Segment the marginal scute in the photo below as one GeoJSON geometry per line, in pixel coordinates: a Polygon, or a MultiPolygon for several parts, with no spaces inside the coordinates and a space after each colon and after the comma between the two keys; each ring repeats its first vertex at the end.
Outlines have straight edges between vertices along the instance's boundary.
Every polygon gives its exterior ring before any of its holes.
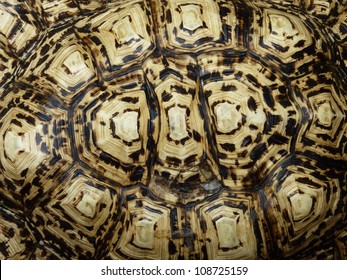
{"type": "Polygon", "coordinates": [[[347,230],[343,230],[345,231],[341,231],[337,236],[335,240],[335,244],[336,244],[338,250],[339,256],[342,259],[347,259],[347,230]]]}
{"type": "Polygon", "coordinates": [[[293,82],[297,93],[295,97],[301,106],[302,114],[310,114],[310,117],[303,123],[298,135],[296,146],[298,150],[309,151],[315,151],[328,157],[341,158],[346,158],[346,148],[347,114],[347,105],[346,98],[342,97],[344,89],[343,83],[337,82],[338,78],[335,73],[328,71],[314,72],[307,76],[298,79],[293,82]],[[325,81],[324,86],[314,82],[318,80],[325,81]],[[309,146],[307,143],[313,143],[309,146]]]}
{"type": "Polygon", "coordinates": [[[342,187],[338,178],[325,178],[320,175],[324,172],[306,163],[306,167],[302,167],[306,160],[297,158],[293,163],[288,165],[285,172],[276,174],[271,181],[271,188],[266,189],[267,196],[269,199],[269,205],[274,205],[268,211],[269,216],[274,226],[274,232],[278,239],[277,244],[278,248],[283,251],[283,255],[289,257],[302,249],[313,240],[315,240],[315,236],[323,236],[325,232],[333,229],[342,214],[338,206],[341,202],[342,187]],[[302,240],[299,245],[298,240],[302,240]]]}
{"type": "Polygon", "coordinates": [[[33,245],[29,233],[26,229],[25,224],[25,219],[24,215],[20,215],[17,213],[13,213],[8,209],[4,208],[2,204],[0,207],[0,259],[18,259],[18,255],[25,253],[27,250],[27,246],[33,245]]]}
{"type": "Polygon", "coordinates": [[[159,19],[159,31],[161,44],[164,48],[175,49],[180,52],[196,51],[204,49],[212,49],[216,47],[230,46],[240,48],[237,43],[236,34],[237,19],[233,2],[228,0],[228,2],[220,0],[215,1],[211,0],[192,0],[188,3],[183,0],[176,1],[172,0],[168,0],[166,5],[158,5],[157,12],[161,19],[159,19]],[[164,21],[160,20],[163,18],[167,19],[164,21]]]}
{"type": "Polygon", "coordinates": [[[301,0],[302,5],[307,9],[308,13],[312,14],[318,17],[322,17],[323,18],[329,16],[332,10],[335,5],[339,5],[336,0],[326,0],[328,1],[322,0],[301,0]]]}
{"type": "Polygon", "coordinates": [[[13,54],[4,48],[0,47],[0,65],[2,65],[0,68],[0,96],[4,94],[6,94],[6,89],[11,85],[12,81],[12,77],[16,68],[18,62],[16,60],[13,54]]]}
{"type": "MultiPolygon", "coordinates": [[[[2,161],[2,165],[6,171],[6,175],[14,179],[16,179],[20,173],[25,170],[28,170],[27,176],[31,176],[38,166],[49,156],[46,152],[42,152],[39,146],[38,147],[35,140],[36,134],[42,132],[42,124],[36,127],[30,126],[28,123],[24,122],[19,126],[12,124],[5,130],[3,137],[3,159],[9,159],[6,161],[2,161]]],[[[46,136],[43,143],[47,143],[48,138],[46,136]]],[[[11,115],[21,114],[15,111],[11,115]]],[[[7,118],[3,121],[7,122],[7,118]]]]}
{"type": "Polygon", "coordinates": [[[101,245],[104,241],[101,239],[108,234],[108,232],[117,220],[113,213],[117,208],[117,191],[112,187],[93,178],[82,170],[75,168],[66,173],[65,184],[57,187],[51,195],[52,198],[48,204],[42,204],[35,208],[32,214],[32,219],[39,228],[37,232],[44,237],[47,233],[49,237],[46,240],[48,247],[55,250],[65,248],[64,253],[64,258],[97,258],[98,254],[103,254],[104,252],[100,251],[101,245]],[[77,247],[79,248],[78,254],[73,249],[77,247]],[[63,241],[67,238],[70,240],[67,244],[63,241]],[[57,219],[60,215],[61,219],[57,219]]]}
{"type": "Polygon", "coordinates": [[[67,17],[71,17],[79,13],[77,2],[76,4],[73,0],[40,0],[41,6],[43,14],[45,17],[47,25],[52,25],[67,17]],[[57,6],[59,6],[59,9],[57,9],[57,6]]]}
{"type": "Polygon", "coordinates": [[[25,206],[32,208],[43,196],[51,191],[54,185],[55,176],[53,174],[59,175],[64,173],[72,161],[70,144],[68,140],[67,125],[67,112],[60,108],[53,108],[40,93],[32,89],[27,89],[15,88],[16,94],[7,95],[3,101],[0,110],[0,181],[3,187],[0,189],[0,193],[17,204],[23,201],[25,206]],[[20,200],[17,194],[23,193],[20,200]],[[50,162],[55,162],[54,166],[50,162]],[[34,103],[33,100],[39,100],[34,103]]]}
{"type": "MultiPolygon", "coordinates": [[[[7,45],[9,49],[13,49],[16,54],[22,54],[28,46],[30,42],[37,38],[39,31],[37,27],[30,22],[26,22],[20,17],[25,15],[24,11],[27,12],[28,8],[25,4],[22,10],[24,15],[22,15],[15,10],[16,5],[5,5],[5,3],[0,5],[0,16],[1,20],[0,31],[0,39],[1,43],[7,45]]],[[[31,19],[33,17],[28,17],[31,19]]]]}
{"type": "Polygon", "coordinates": [[[253,219],[256,214],[249,215],[256,210],[258,206],[254,204],[252,196],[248,194],[244,195],[228,196],[224,191],[220,197],[212,201],[202,203],[195,208],[192,220],[197,226],[197,234],[203,237],[197,243],[198,247],[206,247],[207,252],[209,259],[254,259],[261,256],[266,253],[266,248],[263,243],[264,241],[264,228],[258,228],[257,221],[253,219]],[[259,235],[255,234],[255,227],[260,230],[259,235]],[[257,247],[257,243],[263,246],[257,247]]]}
{"type": "Polygon", "coordinates": [[[108,0],[82,0],[77,3],[80,5],[78,5],[82,12],[83,11],[93,11],[101,8],[105,6],[108,2],[108,0]]]}
{"type": "Polygon", "coordinates": [[[339,18],[341,19],[333,26],[332,31],[336,39],[339,52],[340,61],[337,62],[341,67],[344,72],[347,73],[347,45],[346,41],[347,36],[347,32],[341,32],[341,31],[346,29],[347,25],[347,6],[343,14],[342,12],[339,18]]]}
{"type": "Polygon", "coordinates": [[[138,188],[127,191],[124,195],[129,198],[123,211],[125,211],[125,220],[121,221],[116,228],[116,232],[113,241],[113,248],[110,253],[109,257],[113,259],[169,259],[170,250],[167,250],[171,236],[169,223],[170,219],[170,206],[166,206],[155,201],[153,201],[138,188]],[[122,230],[122,225],[127,225],[126,230],[122,230]]]}
{"type": "Polygon", "coordinates": [[[85,50],[81,49],[78,45],[72,45],[63,49],[57,55],[57,59],[53,60],[51,65],[45,72],[49,75],[56,79],[57,83],[64,89],[72,88],[76,86],[83,81],[90,80],[94,75],[93,67],[89,57],[85,54],[85,50]],[[86,62],[83,54],[84,54],[89,58],[86,62]]]}
{"type": "Polygon", "coordinates": [[[19,80],[24,83],[29,83],[44,92],[59,96],[63,102],[70,104],[74,101],[81,92],[89,87],[89,83],[96,82],[96,75],[92,60],[91,52],[76,35],[72,28],[66,28],[58,32],[50,32],[39,42],[39,46],[42,50],[42,56],[34,55],[24,69],[20,69],[19,80]]]}
{"type": "Polygon", "coordinates": [[[263,52],[266,57],[271,58],[267,60],[274,64],[282,70],[284,74],[291,76],[295,76],[299,74],[303,71],[303,65],[305,65],[304,69],[308,67],[314,68],[313,64],[317,61],[310,54],[313,48],[323,56],[331,57],[331,52],[326,45],[328,44],[323,38],[319,39],[314,37],[312,28],[320,28],[309,21],[309,17],[305,21],[298,15],[280,10],[265,7],[255,9],[254,19],[253,23],[254,33],[250,35],[250,49],[254,52],[263,52]]]}
{"type": "Polygon", "coordinates": [[[345,7],[345,11],[339,15],[337,19],[331,29],[338,43],[346,47],[347,43],[346,44],[347,32],[341,32],[347,25],[347,7],[345,7]]]}
{"type": "Polygon", "coordinates": [[[124,3],[116,7],[100,12],[94,14],[81,20],[76,23],[77,33],[88,47],[93,50],[93,54],[100,59],[97,60],[98,65],[102,70],[102,74],[105,78],[109,78],[110,72],[129,67],[143,57],[149,54],[155,45],[152,32],[152,18],[148,1],[143,1],[136,0],[124,3]]]}

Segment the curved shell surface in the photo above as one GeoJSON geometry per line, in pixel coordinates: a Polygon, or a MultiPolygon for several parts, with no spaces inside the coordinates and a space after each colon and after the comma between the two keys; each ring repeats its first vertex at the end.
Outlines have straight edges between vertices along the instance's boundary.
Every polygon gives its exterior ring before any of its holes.
{"type": "Polygon", "coordinates": [[[244,1],[238,0],[166,0],[30,1],[10,0],[0,4],[0,259],[318,259],[346,258],[347,254],[347,42],[347,2],[343,0],[317,1],[291,0],[244,1]]]}

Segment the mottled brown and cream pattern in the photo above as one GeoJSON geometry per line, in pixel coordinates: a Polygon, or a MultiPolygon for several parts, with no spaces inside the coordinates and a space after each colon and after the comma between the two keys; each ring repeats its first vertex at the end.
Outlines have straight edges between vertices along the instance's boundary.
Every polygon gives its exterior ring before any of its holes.
{"type": "Polygon", "coordinates": [[[0,0],[0,259],[347,259],[347,0],[92,0],[0,0]]]}

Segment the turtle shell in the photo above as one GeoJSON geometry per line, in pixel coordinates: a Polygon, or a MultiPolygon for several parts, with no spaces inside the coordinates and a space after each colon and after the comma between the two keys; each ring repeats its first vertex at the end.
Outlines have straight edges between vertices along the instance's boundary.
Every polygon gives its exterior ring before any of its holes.
{"type": "Polygon", "coordinates": [[[10,0],[0,4],[0,259],[318,259],[346,258],[347,254],[347,30],[347,2],[343,0],[318,1],[290,0],[257,1],[239,0],[120,0],[76,0],[10,0]]]}

